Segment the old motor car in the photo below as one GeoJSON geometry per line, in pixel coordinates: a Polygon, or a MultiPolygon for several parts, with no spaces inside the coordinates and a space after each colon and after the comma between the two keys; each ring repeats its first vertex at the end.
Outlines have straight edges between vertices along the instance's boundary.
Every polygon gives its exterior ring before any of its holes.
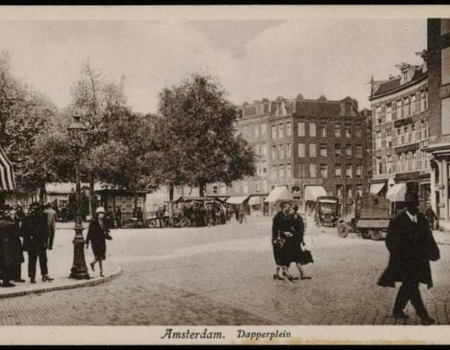
{"type": "Polygon", "coordinates": [[[316,206],[315,221],[317,226],[324,226],[335,227],[336,223],[338,219],[338,200],[336,197],[328,196],[322,196],[317,198],[316,206]]]}

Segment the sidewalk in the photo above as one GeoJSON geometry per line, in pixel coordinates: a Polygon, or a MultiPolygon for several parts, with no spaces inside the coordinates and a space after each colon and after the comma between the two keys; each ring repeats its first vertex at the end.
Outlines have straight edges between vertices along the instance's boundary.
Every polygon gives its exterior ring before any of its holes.
{"type": "Polygon", "coordinates": [[[449,231],[445,231],[433,230],[433,236],[438,244],[445,245],[450,245],[450,233],[449,231]]]}
{"type": "MultiPolygon", "coordinates": [[[[27,281],[24,283],[17,283],[12,281],[16,286],[6,288],[0,286],[0,299],[10,297],[68,289],[97,285],[108,281],[120,275],[122,271],[120,267],[111,263],[106,259],[104,266],[104,277],[99,277],[98,264],[95,272],[91,270],[89,264],[93,259],[91,248],[84,250],[86,263],[89,269],[89,274],[91,278],[88,280],[80,280],[70,279],[69,276],[73,261],[73,238],[75,234],[73,229],[74,223],[66,223],[62,224],[58,223],[54,243],[53,250],[47,251],[49,275],[55,280],[51,282],[42,282],[38,261],[36,284],[31,284],[28,275],[28,254],[24,252],[25,261],[22,265],[22,279],[27,281]]],[[[86,230],[82,233],[86,236],[86,230]]]]}

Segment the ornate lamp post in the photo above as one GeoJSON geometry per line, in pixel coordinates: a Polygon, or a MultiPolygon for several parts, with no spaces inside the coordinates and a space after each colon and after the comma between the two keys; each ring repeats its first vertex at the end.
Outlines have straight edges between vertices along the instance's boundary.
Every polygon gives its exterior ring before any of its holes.
{"type": "Polygon", "coordinates": [[[76,172],[76,206],[75,231],[75,236],[73,241],[74,247],[74,252],[73,265],[71,269],[70,278],[79,279],[90,279],[85,261],[84,248],[85,241],[83,235],[82,212],[80,175],[80,166],[82,147],[84,136],[87,129],[81,121],[81,117],[75,114],[74,120],[68,129],[72,141],[75,145],[77,159],[75,164],[76,172]]]}

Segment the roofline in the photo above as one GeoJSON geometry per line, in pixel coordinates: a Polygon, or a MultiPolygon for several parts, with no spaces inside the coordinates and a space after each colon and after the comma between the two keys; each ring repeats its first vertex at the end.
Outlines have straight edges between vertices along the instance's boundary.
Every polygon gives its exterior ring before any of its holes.
{"type": "Polygon", "coordinates": [[[379,98],[387,96],[391,94],[396,93],[402,90],[410,87],[415,85],[416,84],[421,82],[426,79],[428,79],[428,72],[421,77],[421,78],[414,81],[412,81],[406,84],[402,85],[398,88],[390,91],[383,94],[378,95],[374,95],[370,96],[368,100],[371,101],[375,100],[379,98]]]}

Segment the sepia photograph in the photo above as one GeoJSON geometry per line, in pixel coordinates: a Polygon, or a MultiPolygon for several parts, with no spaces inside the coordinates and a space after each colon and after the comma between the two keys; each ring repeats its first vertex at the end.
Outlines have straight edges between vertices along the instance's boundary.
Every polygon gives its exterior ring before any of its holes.
{"type": "Polygon", "coordinates": [[[450,8],[446,6],[322,6],[2,6],[0,13],[0,295],[0,344],[148,345],[259,344],[450,344],[450,8]]]}

